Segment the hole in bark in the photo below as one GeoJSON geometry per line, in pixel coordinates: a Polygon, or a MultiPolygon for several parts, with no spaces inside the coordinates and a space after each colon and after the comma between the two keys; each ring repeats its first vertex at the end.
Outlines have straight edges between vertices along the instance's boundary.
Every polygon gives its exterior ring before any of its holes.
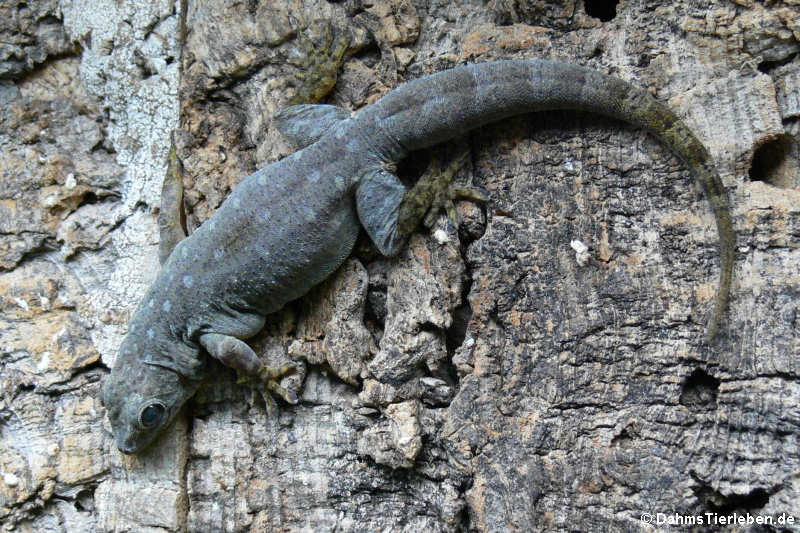
{"type": "Polygon", "coordinates": [[[372,38],[365,46],[352,55],[353,57],[361,60],[367,67],[372,68],[376,66],[380,62],[381,56],[381,51],[377,42],[372,38]]]}
{"type": "Polygon", "coordinates": [[[683,386],[679,402],[689,408],[695,410],[713,407],[716,403],[717,393],[720,384],[719,380],[701,369],[696,369],[692,373],[686,380],[683,386]]]}
{"type": "Polygon", "coordinates": [[[618,0],[585,0],[585,9],[587,14],[592,17],[597,18],[604,22],[612,20],[616,15],[616,9],[619,2],[618,0]]]}
{"type": "Polygon", "coordinates": [[[41,27],[41,25],[60,26],[62,23],[62,21],[54,16],[50,15],[47,15],[38,20],[37,22],[41,27]]]}
{"type": "Polygon", "coordinates": [[[453,311],[453,317],[451,325],[446,331],[446,347],[448,354],[452,355],[458,347],[462,345],[466,336],[467,326],[472,315],[472,309],[468,302],[465,301],[453,311]]]}
{"type": "Polygon", "coordinates": [[[798,54],[794,53],[783,58],[775,60],[769,60],[760,62],[757,66],[757,70],[763,73],[768,74],[773,70],[781,66],[791,63],[798,54]]]}
{"type": "Polygon", "coordinates": [[[365,314],[364,318],[365,322],[373,324],[382,330],[385,328],[385,321],[387,314],[387,309],[386,305],[387,297],[387,289],[384,287],[373,290],[371,288],[368,293],[365,308],[365,314]]]}
{"type": "MultiPolygon", "coordinates": [[[[439,367],[437,372],[435,372],[435,376],[446,382],[450,387],[455,388],[459,382],[459,375],[456,367],[452,362],[452,358],[446,358],[448,359],[443,359],[438,363],[439,367]]],[[[453,397],[449,397],[444,405],[448,405],[452,398],[453,397]]]]}
{"type": "Polygon", "coordinates": [[[78,206],[79,207],[90,204],[94,204],[98,202],[98,198],[96,194],[92,191],[88,191],[88,192],[84,194],[78,206]]]}
{"type": "Polygon", "coordinates": [[[692,472],[691,476],[698,485],[691,488],[702,505],[714,513],[722,515],[727,515],[737,511],[752,511],[761,509],[769,502],[770,494],[765,488],[756,488],[746,494],[737,494],[725,495],[716,490],[705,482],[699,479],[696,473],[692,472]]]}
{"type": "Polygon", "coordinates": [[[782,134],[764,143],[755,150],[749,172],[750,180],[755,181],[761,181],[774,186],[784,188],[792,187],[795,173],[798,171],[796,162],[790,156],[793,149],[793,141],[791,136],[787,134],[782,134]]]}
{"type": "Polygon", "coordinates": [[[388,265],[386,261],[379,259],[380,254],[362,228],[356,246],[356,257],[366,266],[369,280],[364,310],[363,323],[375,341],[378,345],[384,333],[388,311],[387,307],[388,297],[388,265]]]}
{"type": "Polygon", "coordinates": [[[759,509],[764,507],[769,501],[769,494],[764,488],[757,488],[744,495],[732,495],[727,497],[727,502],[728,508],[723,508],[722,511],[727,513],[736,509],[759,509]]]}
{"type": "MultiPolygon", "coordinates": [[[[477,530],[472,521],[472,517],[468,505],[463,505],[454,522],[460,524],[460,528],[458,531],[468,532],[477,530]]],[[[466,501],[467,497],[467,492],[473,488],[474,484],[474,480],[465,476],[459,482],[457,491],[461,501],[466,501]]],[[[531,501],[531,505],[535,504],[538,500],[538,497],[535,501],[531,501]]]]}
{"type": "Polygon", "coordinates": [[[627,426],[611,439],[611,446],[623,447],[627,446],[634,440],[634,436],[629,429],[627,426]]]}
{"type": "Polygon", "coordinates": [[[74,506],[77,511],[81,511],[90,512],[94,511],[95,507],[94,500],[94,491],[86,489],[78,492],[75,497],[74,506]]]}
{"type": "Polygon", "coordinates": [[[454,309],[451,326],[445,331],[446,348],[449,356],[452,357],[454,353],[463,343],[466,335],[468,324],[472,316],[473,312],[468,300],[468,296],[471,290],[472,280],[468,279],[462,286],[461,297],[461,303],[458,307],[454,309]]]}

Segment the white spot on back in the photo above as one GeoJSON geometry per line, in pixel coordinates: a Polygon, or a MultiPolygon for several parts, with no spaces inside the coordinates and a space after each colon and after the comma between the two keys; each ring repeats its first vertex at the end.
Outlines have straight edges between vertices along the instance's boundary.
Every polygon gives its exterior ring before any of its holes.
{"type": "Polygon", "coordinates": [[[213,256],[215,260],[219,260],[223,258],[224,254],[224,251],[220,248],[214,249],[213,256]]]}
{"type": "Polygon", "coordinates": [[[184,275],[183,280],[183,285],[187,288],[191,288],[194,282],[193,278],[192,277],[188,275],[184,275]]]}
{"type": "Polygon", "coordinates": [[[170,311],[171,307],[171,303],[169,300],[165,300],[162,306],[163,311],[168,312],[170,311]]]}
{"type": "Polygon", "coordinates": [[[147,330],[146,334],[148,338],[149,339],[153,339],[155,331],[151,328],[147,330]]]}

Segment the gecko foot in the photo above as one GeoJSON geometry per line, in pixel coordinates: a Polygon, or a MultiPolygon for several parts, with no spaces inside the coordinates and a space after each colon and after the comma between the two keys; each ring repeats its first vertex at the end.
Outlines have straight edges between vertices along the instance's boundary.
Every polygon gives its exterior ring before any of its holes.
{"type": "Polygon", "coordinates": [[[296,369],[296,364],[291,364],[272,367],[262,363],[258,369],[256,377],[240,374],[237,384],[245,384],[253,386],[253,394],[254,398],[259,394],[264,401],[268,416],[273,416],[277,411],[277,405],[272,396],[279,397],[286,402],[292,405],[296,405],[299,401],[297,395],[294,391],[284,388],[280,383],[278,379],[290,373],[296,369]]]}
{"type": "Polygon", "coordinates": [[[420,219],[426,228],[431,228],[435,222],[440,211],[444,210],[451,221],[457,228],[459,220],[455,205],[456,200],[467,200],[484,203],[488,201],[488,197],[484,191],[475,187],[454,185],[453,181],[457,173],[464,163],[469,153],[465,151],[445,166],[441,164],[441,158],[436,156],[413,188],[409,190],[403,200],[398,221],[398,226],[403,233],[411,233],[420,219]]]}
{"type": "Polygon", "coordinates": [[[351,38],[348,32],[337,27],[327,20],[317,19],[310,24],[302,23],[297,23],[296,37],[300,49],[299,60],[290,57],[285,60],[297,67],[298,71],[295,75],[299,86],[296,94],[289,100],[292,105],[319,101],[332,90],[337,80],[338,72],[350,44],[351,38]]]}
{"type": "Polygon", "coordinates": [[[458,186],[448,184],[445,190],[441,196],[436,198],[423,219],[424,226],[429,229],[433,226],[440,210],[444,209],[448,217],[457,228],[460,221],[455,205],[455,200],[466,200],[483,203],[488,202],[488,196],[480,189],[474,187],[458,186]]]}

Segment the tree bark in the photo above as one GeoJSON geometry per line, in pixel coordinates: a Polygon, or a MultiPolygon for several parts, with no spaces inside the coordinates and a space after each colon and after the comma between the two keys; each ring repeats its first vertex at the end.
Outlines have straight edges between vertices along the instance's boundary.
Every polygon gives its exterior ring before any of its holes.
{"type": "Polygon", "coordinates": [[[477,532],[530,531],[800,531],[800,4],[795,0],[679,0],[660,7],[644,0],[523,2],[422,0],[113,2],[45,0],[0,4],[0,304],[0,517],[3,531],[269,532],[332,531],[477,532]],[[352,258],[326,282],[273,316],[252,345],[266,359],[299,361],[300,373],[285,379],[302,391],[299,406],[282,405],[274,416],[230,370],[218,365],[175,425],[147,453],[126,458],[114,446],[98,393],[136,305],[157,271],[159,198],[172,132],[184,167],[184,203],[190,230],[209,217],[241,178],[295,150],[270,122],[273,111],[298,102],[325,102],[356,111],[407,80],[465,63],[529,56],[583,64],[647,88],[683,118],[713,154],[731,201],[738,244],[731,302],[718,338],[709,345],[703,334],[719,276],[717,234],[710,206],[684,166],[645,131],[617,121],[574,111],[525,115],[472,132],[434,151],[413,153],[399,171],[411,183],[432,159],[470,152],[459,179],[489,191],[487,205],[459,204],[460,228],[440,217],[433,229],[417,233],[397,259],[381,258],[363,235],[352,258]]]}

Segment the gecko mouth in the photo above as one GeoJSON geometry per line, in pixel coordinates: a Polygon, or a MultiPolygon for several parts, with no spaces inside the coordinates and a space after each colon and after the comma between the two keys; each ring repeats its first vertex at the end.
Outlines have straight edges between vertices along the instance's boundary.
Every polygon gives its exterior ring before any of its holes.
{"type": "Polygon", "coordinates": [[[118,450],[122,453],[126,455],[132,455],[140,451],[141,447],[137,443],[135,439],[133,434],[129,433],[126,435],[122,435],[118,436],[115,440],[117,445],[118,450]]]}
{"type": "Polygon", "coordinates": [[[136,450],[134,447],[130,446],[122,445],[118,445],[118,448],[120,452],[126,455],[131,455],[135,454],[136,450]]]}

